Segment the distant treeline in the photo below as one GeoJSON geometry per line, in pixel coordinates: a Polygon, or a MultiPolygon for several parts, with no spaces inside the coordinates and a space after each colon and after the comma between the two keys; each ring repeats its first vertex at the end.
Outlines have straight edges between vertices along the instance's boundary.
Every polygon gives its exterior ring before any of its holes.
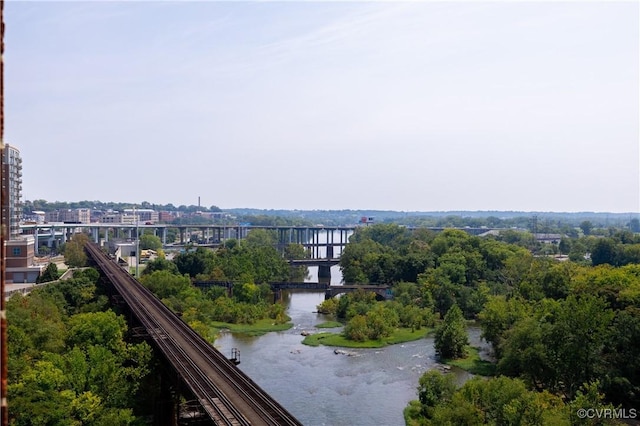
{"type": "Polygon", "coordinates": [[[222,210],[216,206],[212,206],[208,207],[192,205],[186,206],[184,205],[176,206],[172,204],[155,204],[144,201],[140,203],[126,202],[112,202],[90,201],[89,200],[72,202],[60,202],[62,201],[49,202],[45,200],[40,199],[32,201],[26,200],[23,204],[23,212],[40,211],[50,212],[49,211],[84,208],[107,211],[108,210],[121,211],[125,209],[130,209],[134,207],[159,211],[171,211],[192,212],[201,211],[218,212],[222,210]]]}
{"type": "MultiPolygon", "coordinates": [[[[451,211],[415,212],[372,210],[293,210],[237,208],[223,210],[234,218],[236,222],[257,225],[315,225],[320,224],[330,226],[352,225],[360,223],[362,217],[372,217],[375,223],[393,223],[406,226],[427,227],[467,227],[508,228],[526,229],[534,232],[566,232],[570,229],[577,227],[586,222],[590,228],[626,228],[640,233],[640,213],[572,212],[533,212],[511,211],[451,211]]],[[[217,206],[206,207],[193,205],[153,204],[148,202],[134,203],[92,201],[67,202],[49,202],[45,200],[26,200],[23,205],[23,211],[49,211],[65,209],[85,208],[122,211],[133,207],[175,212],[194,213],[198,211],[209,212],[218,212],[223,211],[217,206]]]]}

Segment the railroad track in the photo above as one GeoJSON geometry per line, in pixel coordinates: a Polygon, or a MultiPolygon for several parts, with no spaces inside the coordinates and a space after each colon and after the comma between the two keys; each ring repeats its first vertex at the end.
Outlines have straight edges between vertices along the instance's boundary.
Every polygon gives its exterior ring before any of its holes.
{"type": "Polygon", "coordinates": [[[216,425],[234,426],[259,425],[281,426],[292,425],[301,425],[301,423],[223,355],[194,331],[179,317],[171,311],[147,289],[139,283],[105,254],[99,246],[89,242],[86,246],[87,252],[122,297],[160,351],[207,414],[216,425]]]}

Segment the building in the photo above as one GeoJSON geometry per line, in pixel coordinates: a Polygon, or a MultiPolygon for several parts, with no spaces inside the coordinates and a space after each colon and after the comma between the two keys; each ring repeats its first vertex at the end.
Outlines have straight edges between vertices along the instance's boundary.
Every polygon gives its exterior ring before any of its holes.
{"type": "Polygon", "coordinates": [[[44,211],[37,211],[33,210],[29,215],[24,214],[25,221],[28,221],[39,224],[43,224],[45,222],[45,218],[46,214],[44,211]]]}
{"type": "Polygon", "coordinates": [[[108,212],[103,214],[100,218],[100,223],[122,223],[122,216],[120,213],[116,212],[108,212]]]}
{"type": "Polygon", "coordinates": [[[177,216],[172,212],[166,211],[162,211],[160,212],[159,213],[159,221],[164,223],[171,222],[176,219],[177,216]]]}
{"type": "Polygon", "coordinates": [[[5,144],[4,151],[4,157],[2,162],[3,172],[3,179],[2,186],[5,191],[6,197],[2,204],[2,213],[3,223],[6,223],[9,230],[9,234],[8,239],[11,240],[19,237],[20,233],[19,225],[22,217],[21,193],[22,189],[22,161],[19,150],[9,144],[5,144]]]}
{"type": "Polygon", "coordinates": [[[51,223],[54,222],[60,222],[60,211],[58,210],[53,210],[55,211],[50,211],[45,213],[45,219],[44,217],[45,222],[51,223]]]}
{"type": "Polygon", "coordinates": [[[22,218],[22,203],[21,199],[22,183],[22,161],[19,150],[5,143],[2,161],[3,173],[2,190],[4,196],[2,200],[2,221],[7,226],[9,233],[8,237],[5,241],[5,283],[35,283],[43,270],[43,266],[35,264],[35,240],[33,236],[21,235],[20,226],[22,218]]]}
{"type": "Polygon", "coordinates": [[[90,223],[91,210],[87,208],[78,208],[76,209],[71,209],[63,210],[59,211],[58,216],[58,221],[62,222],[73,223],[90,223]]]}
{"type": "Polygon", "coordinates": [[[159,220],[159,213],[152,209],[124,209],[123,212],[124,214],[122,222],[125,223],[135,223],[137,218],[137,222],[150,223],[157,223],[159,220]]]}
{"type": "Polygon", "coordinates": [[[44,269],[44,265],[36,265],[34,261],[35,255],[35,240],[33,236],[25,236],[18,239],[10,240],[5,242],[6,248],[6,260],[5,281],[7,284],[16,283],[35,283],[37,279],[44,269]]]}

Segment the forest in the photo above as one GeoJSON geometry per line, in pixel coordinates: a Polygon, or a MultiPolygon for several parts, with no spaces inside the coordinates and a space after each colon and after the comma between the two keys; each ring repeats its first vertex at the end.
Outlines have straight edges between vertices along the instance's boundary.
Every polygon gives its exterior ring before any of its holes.
{"type": "MultiPolygon", "coordinates": [[[[374,294],[361,291],[326,301],[320,308],[345,323],[343,337],[362,342],[381,340],[399,330],[435,330],[437,355],[443,359],[462,358],[469,352],[465,323],[476,321],[493,350],[492,378],[474,378],[458,388],[447,375],[435,370],[426,373],[416,385],[418,398],[405,409],[406,424],[594,424],[591,418],[580,418],[581,410],[608,410],[618,416],[635,416],[640,400],[640,236],[626,229],[595,230],[586,225],[573,236],[565,235],[555,244],[538,242],[531,232],[511,230],[476,237],[456,228],[437,232],[391,224],[358,227],[341,255],[340,266],[346,283],[378,283],[392,286],[393,301],[377,302],[374,294]]],[[[17,425],[36,419],[74,418],[81,424],[114,424],[102,419],[116,419],[123,424],[134,424],[150,367],[150,349],[143,343],[124,342],[126,323],[107,308],[105,297],[95,290],[96,272],[89,269],[70,280],[41,288],[26,297],[18,296],[9,300],[11,404],[21,408],[12,420],[17,425]],[[131,384],[110,390],[106,380],[131,384]],[[53,397],[66,404],[51,403],[53,397]]],[[[280,253],[275,247],[275,234],[265,230],[252,230],[244,240],[228,240],[216,251],[191,245],[170,260],[161,257],[146,264],[139,280],[197,331],[213,343],[220,328],[243,324],[263,332],[290,327],[283,305],[274,302],[268,281],[300,280],[306,273],[305,268],[291,269],[287,260],[307,257],[301,245],[289,245],[280,253]],[[197,288],[193,284],[199,281],[234,282],[232,295],[224,287],[197,288]]],[[[86,261],[81,249],[88,237],[78,234],[63,247],[68,264],[81,267],[86,261]]],[[[615,423],[616,419],[598,419],[598,424],[615,423]]],[[[45,275],[55,280],[57,271],[47,270],[45,275]]],[[[144,244],[155,243],[149,235],[144,244]]]]}
{"type": "MultiPolygon", "coordinates": [[[[358,228],[341,257],[341,266],[346,282],[387,283],[400,290],[399,296],[408,293],[412,303],[422,309],[429,308],[443,319],[436,328],[436,342],[450,331],[442,330],[456,311],[460,319],[479,321],[483,337],[492,345],[496,377],[489,380],[473,380],[456,390],[446,377],[438,377],[439,372],[431,372],[424,376],[418,388],[419,400],[407,409],[407,423],[414,424],[545,424],[555,418],[561,424],[587,424],[591,419],[579,419],[576,414],[580,408],[605,408],[634,417],[640,401],[640,236],[627,230],[612,230],[608,236],[585,236],[565,241],[564,249],[571,257],[558,257],[559,246],[547,250],[528,233],[507,232],[480,238],[454,229],[438,233],[422,230],[412,232],[401,226],[390,224],[358,228]]],[[[456,351],[453,338],[437,350],[444,358],[464,356],[464,343],[456,351]]]]}
{"type": "MultiPolygon", "coordinates": [[[[127,324],[124,317],[115,313],[109,306],[109,301],[97,284],[99,276],[97,271],[91,268],[75,271],[73,278],[36,288],[26,296],[15,295],[7,302],[8,326],[9,375],[8,380],[9,422],[12,426],[31,425],[72,425],[101,426],[146,424],[145,419],[159,387],[152,372],[155,367],[151,348],[147,343],[131,341],[127,324]]],[[[50,273],[56,274],[52,267],[50,273]]]]}

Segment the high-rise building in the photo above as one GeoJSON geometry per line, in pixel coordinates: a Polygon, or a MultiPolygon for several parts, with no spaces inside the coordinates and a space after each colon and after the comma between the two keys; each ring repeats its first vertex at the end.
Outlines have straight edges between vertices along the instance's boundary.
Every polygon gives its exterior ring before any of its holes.
{"type": "Polygon", "coordinates": [[[22,215],[21,193],[22,189],[22,161],[19,150],[9,144],[5,144],[4,148],[3,171],[3,179],[2,184],[4,193],[7,197],[3,200],[2,207],[2,214],[3,222],[7,224],[9,231],[9,240],[18,238],[20,234],[20,230],[19,225],[22,215]]]}

